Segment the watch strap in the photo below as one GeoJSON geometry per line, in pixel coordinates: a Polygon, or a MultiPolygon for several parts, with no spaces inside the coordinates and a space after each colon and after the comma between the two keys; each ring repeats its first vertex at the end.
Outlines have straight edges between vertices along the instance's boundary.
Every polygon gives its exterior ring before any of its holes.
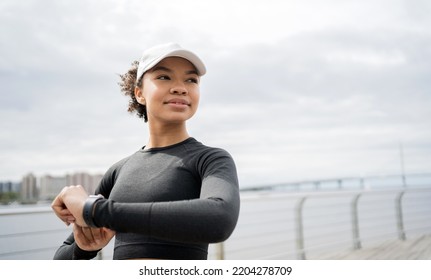
{"type": "Polygon", "coordinates": [[[94,222],[93,216],[93,212],[95,204],[97,201],[104,198],[101,194],[97,195],[90,195],[85,202],[83,210],[83,218],[86,224],[90,227],[97,227],[94,222]]]}

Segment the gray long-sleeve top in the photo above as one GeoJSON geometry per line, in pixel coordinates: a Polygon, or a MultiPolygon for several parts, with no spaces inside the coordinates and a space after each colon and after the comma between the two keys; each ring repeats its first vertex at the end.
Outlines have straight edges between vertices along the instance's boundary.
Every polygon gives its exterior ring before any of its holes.
{"type": "MultiPolygon", "coordinates": [[[[162,148],[142,149],[113,165],[105,174],[96,192],[106,197],[96,203],[94,213],[94,221],[97,226],[109,228],[116,231],[116,237],[114,249],[114,259],[147,258],[172,259],[207,259],[208,244],[226,240],[234,230],[238,219],[240,202],[237,174],[235,164],[229,153],[222,149],[205,146],[192,137],[180,143],[162,148]]],[[[81,250],[75,243],[72,234],[56,252],[54,259],[91,259],[98,253],[81,250]]]]}

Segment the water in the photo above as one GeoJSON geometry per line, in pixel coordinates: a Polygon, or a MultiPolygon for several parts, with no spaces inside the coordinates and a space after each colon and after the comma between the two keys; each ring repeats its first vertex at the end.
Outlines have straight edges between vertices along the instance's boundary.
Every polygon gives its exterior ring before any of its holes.
{"type": "Polygon", "coordinates": [[[12,208],[0,207],[0,213],[5,213],[13,211],[25,211],[27,214],[13,215],[4,215],[0,216],[0,259],[52,259],[55,251],[61,244],[71,231],[71,228],[66,227],[55,215],[53,212],[39,212],[41,211],[49,211],[50,207],[47,203],[46,205],[13,207],[12,208]]]}
{"type": "MultiPolygon", "coordinates": [[[[225,258],[230,259],[297,259],[297,207],[301,198],[307,196],[302,209],[304,242],[308,259],[329,251],[345,250],[353,247],[351,210],[352,200],[356,192],[345,191],[331,192],[288,193],[287,192],[249,192],[241,193],[241,211],[239,221],[234,233],[225,243],[225,258]]],[[[50,209],[49,204],[44,205],[0,207],[0,259],[51,259],[57,249],[71,232],[71,227],[66,227],[50,209]],[[11,212],[24,212],[19,215],[4,215],[11,212]]],[[[383,192],[364,191],[358,201],[358,219],[360,226],[361,246],[366,247],[383,240],[398,238],[395,204],[396,196],[401,190],[383,192]]],[[[431,189],[407,191],[402,199],[404,224],[408,238],[416,234],[431,232],[431,189]]],[[[112,259],[112,241],[103,251],[103,258],[112,259]]],[[[217,246],[211,244],[209,258],[214,259],[217,246]]]]}

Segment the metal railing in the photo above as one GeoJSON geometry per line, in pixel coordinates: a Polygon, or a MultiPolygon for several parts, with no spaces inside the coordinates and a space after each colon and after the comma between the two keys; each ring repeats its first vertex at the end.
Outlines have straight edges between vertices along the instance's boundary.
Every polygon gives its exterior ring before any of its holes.
{"type": "MultiPolygon", "coordinates": [[[[393,236],[397,236],[401,240],[406,240],[406,230],[404,226],[404,220],[407,218],[403,216],[402,199],[405,194],[418,193],[426,195],[430,199],[423,201],[424,207],[426,207],[426,203],[431,203],[431,189],[411,189],[407,190],[397,190],[377,191],[372,194],[369,192],[364,191],[360,192],[354,192],[350,194],[342,194],[350,196],[350,208],[351,218],[350,222],[352,231],[351,243],[351,249],[362,249],[361,235],[361,231],[359,219],[359,213],[358,208],[361,197],[368,195],[368,196],[373,195],[373,196],[380,195],[394,195],[393,204],[395,225],[394,223],[393,227],[397,233],[393,236]]],[[[309,197],[317,196],[319,195],[313,195],[311,196],[305,196],[300,199],[296,207],[296,217],[295,221],[297,230],[296,239],[296,243],[297,259],[306,259],[306,249],[304,245],[304,240],[303,217],[302,213],[306,199],[309,197]]],[[[423,229],[425,233],[431,233],[431,224],[427,224],[423,229]]],[[[429,209],[425,208],[421,215],[431,217],[427,214],[429,209]]],[[[391,236],[389,232],[388,236],[391,236]]]]}
{"type": "Polygon", "coordinates": [[[373,189],[375,190],[385,188],[404,188],[416,186],[417,187],[429,187],[431,182],[431,173],[413,173],[411,174],[385,174],[362,177],[361,176],[355,177],[342,177],[311,180],[305,180],[283,183],[275,183],[244,188],[242,190],[243,192],[252,191],[266,191],[271,190],[294,191],[309,191],[332,190],[344,190],[373,189]]]}
{"type": "Polygon", "coordinates": [[[403,240],[407,238],[425,234],[431,234],[431,188],[405,188],[401,189],[381,190],[374,191],[368,190],[297,193],[264,192],[242,197],[243,208],[236,232],[224,243],[213,245],[212,258],[240,259],[245,257],[255,259],[297,259],[318,258],[322,255],[343,250],[355,250],[374,245],[389,239],[398,239],[403,240]],[[272,209],[256,210],[265,205],[273,205],[272,209]],[[268,218],[273,220],[268,224],[268,218]]]}
{"type": "Polygon", "coordinates": [[[64,239],[71,233],[71,229],[64,226],[56,217],[49,206],[29,207],[27,206],[22,208],[17,208],[1,209],[0,214],[0,259],[51,259],[55,251],[61,244],[64,239]]]}
{"type": "MultiPolygon", "coordinates": [[[[356,250],[389,239],[397,239],[404,240],[418,235],[431,233],[431,186],[422,184],[405,187],[375,189],[363,188],[327,188],[327,192],[321,189],[326,184],[321,182],[319,192],[314,187],[308,191],[287,191],[279,187],[241,191],[241,212],[237,227],[231,237],[226,242],[210,245],[209,259],[312,259],[326,253],[349,249],[356,250]]],[[[0,259],[51,259],[57,249],[72,230],[65,227],[52,212],[50,206],[0,209],[0,259]]],[[[100,259],[112,259],[112,242],[99,254],[100,259]]]]}

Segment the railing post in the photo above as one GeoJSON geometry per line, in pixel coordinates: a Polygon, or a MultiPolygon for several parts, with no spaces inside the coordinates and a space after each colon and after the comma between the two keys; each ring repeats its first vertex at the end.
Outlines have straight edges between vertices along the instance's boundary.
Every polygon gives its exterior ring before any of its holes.
{"type": "Polygon", "coordinates": [[[100,250],[97,254],[95,259],[98,260],[103,260],[103,250],[100,250]]]}
{"type": "Polygon", "coordinates": [[[215,244],[216,252],[216,259],[219,260],[224,260],[224,242],[220,242],[220,243],[215,244]]]}
{"type": "Polygon", "coordinates": [[[360,249],[361,247],[360,235],[359,230],[358,210],[358,201],[361,195],[362,194],[356,194],[352,200],[351,205],[351,213],[352,227],[352,231],[353,249],[360,249]]]}
{"type": "Polygon", "coordinates": [[[305,260],[306,259],[304,245],[303,226],[303,222],[302,211],[304,203],[306,199],[306,197],[302,197],[299,201],[297,205],[295,210],[296,214],[296,240],[297,258],[301,260],[305,260]]]}
{"type": "Polygon", "coordinates": [[[402,198],[405,192],[406,191],[402,191],[397,194],[395,202],[396,214],[397,226],[398,236],[400,240],[406,240],[406,235],[404,229],[403,219],[402,206],[402,198]]]}

